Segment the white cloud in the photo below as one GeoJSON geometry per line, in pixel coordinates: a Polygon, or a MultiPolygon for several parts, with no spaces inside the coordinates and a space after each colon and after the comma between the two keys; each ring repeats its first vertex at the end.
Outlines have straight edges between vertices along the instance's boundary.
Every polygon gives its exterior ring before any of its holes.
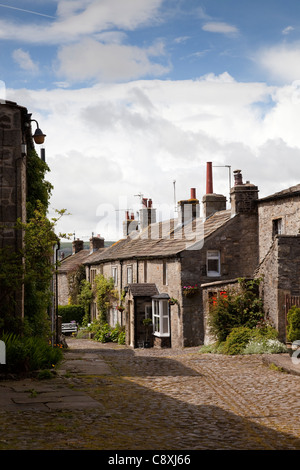
{"type": "Polygon", "coordinates": [[[262,69],[263,67],[273,79],[283,82],[291,82],[300,79],[300,41],[292,43],[285,43],[261,49],[254,58],[262,69]]]}
{"type": "Polygon", "coordinates": [[[294,27],[290,26],[288,26],[282,30],[282,34],[286,35],[293,31],[294,29],[294,27]]]}
{"type": "MultiPolygon", "coordinates": [[[[238,168],[242,170],[244,178],[258,185],[262,197],[299,182],[300,135],[298,131],[298,117],[300,113],[300,86],[269,87],[262,83],[239,83],[227,73],[218,76],[208,75],[197,80],[178,81],[160,80],[135,81],[116,84],[101,84],[77,90],[7,90],[7,99],[26,105],[46,134],[46,158],[51,170],[48,178],[55,185],[51,205],[57,209],[66,208],[73,215],[63,218],[59,231],[71,232],[75,229],[78,236],[99,232],[106,238],[118,239],[125,210],[133,208],[140,200],[134,196],[141,192],[146,197],[152,198],[154,205],[168,204],[173,210],[173,180],[176,180],[176,200],[187,198],[191,187],[197,188],[197,196],[201,199],[205,191],[205,169],[207,161],[212,161],[214,165],[231,165],[232,170],[238,168]],[[102,213],[110,207],[110,218],[104,217],[102,213]]],[[[228,196],[228,169],[214,168],[214,190],[228,196]]]]}
{"type": "Polygon", "coordinates": [[[82,81],[96,78],[102,81],[115,81],[133,79],[149,75],[158,76],[165,74],[169,71],[169,66],[161,64],[152,60],[153,57],[163,57],[164,53],[163,49],[160,43],[155,44],[147,49],[142,49],[135,46],[131,46],[119,44],[104,44],[92,39],[85,39],[79,43],[65,46],[59,50],[58,57],[59,64],[57,68],[57,72],[58,76],[66,78],[67,80],[82,81]]]}
{"type": "Polygon", "coordinates": [[[20,48],[13,51],[13,59],[17,62],[21,69],[22,69],[29,72],[36,73],[38,72],[39,68],[37,64],[32,60],[29,53],[20,48]]]}
{"type": "Polygon", "coordinates": [[[226,35],[237,35],[239,32],[238,28],[235,26],[228,24],[224,22],[206,22],[202,27],[203,30],[208,32],[225,34],[226,35]]]}
{"type": "Polygon", "coordinates": [[[101,0],[69,1],[58,1],[58,6],[57,11],[58,15],[57,19],[42,23],[38,22],[27,23],[21,24],[16,22],[4,20],[0,20],[0,39],[12,40],[38,44],[53,44],[58,45],[62,43],[74,42],[88,35],[92,35],[114,30],[133,30],[145,24],[150,23],[160,22],[159,8],[164,0],[128,0],[120,2],[119,0],[101,0]]]}

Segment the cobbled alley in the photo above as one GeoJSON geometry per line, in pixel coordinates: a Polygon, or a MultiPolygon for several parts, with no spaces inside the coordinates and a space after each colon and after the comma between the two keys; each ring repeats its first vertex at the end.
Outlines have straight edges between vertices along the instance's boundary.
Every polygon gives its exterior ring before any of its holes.
{"type": "Polygon", "coordinates": [[[262,356],[224,356],[199,353],[199,348],[174,349],[132,349],[110,343],[101,344],[94,341],[71,338],[56,376],[48,381],[29,378],[22,380],[4,380],[0,382],[0,413],[1,425],[0,450],[178,450],[300,450],[299,392],[300,388],[300,376],[286,373],[263,362],[262,356]]]}

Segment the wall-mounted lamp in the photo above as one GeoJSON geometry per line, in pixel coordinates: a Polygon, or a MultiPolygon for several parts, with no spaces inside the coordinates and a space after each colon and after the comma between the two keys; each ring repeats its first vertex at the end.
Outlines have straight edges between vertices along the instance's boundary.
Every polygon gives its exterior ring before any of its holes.
{"type": "Polygon", "coordinates": [[[31,119],[31,114],[27,114],[27,126],[31,126],[30,125],[31,122],[35,122],[37,126],[37,128],[35,132],[32,137],[33,137],[35,143],[41,145],[39,144],[43,144],[46,136],[39,127],[39,125],[37,121],[33,119],[31,119]]]}
{"type": "Polygon", "coordinates": [[[36,144],[43,144],[46,136],[39,127],[39,125],[37,121],[33,119],[31,122],[33,121],[36,122],[37,126],[37,128],[34,134],[33,133],[33,138],[36,144]]]}

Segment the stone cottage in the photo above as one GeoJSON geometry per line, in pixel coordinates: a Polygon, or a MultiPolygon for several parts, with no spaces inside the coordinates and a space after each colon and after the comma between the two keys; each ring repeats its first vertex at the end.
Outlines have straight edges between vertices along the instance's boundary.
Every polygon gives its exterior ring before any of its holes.
{"type": "MultiPolygon", "coordinates": [[[[253,209],[256,214],[258,227],[257,240],[257,247],[254,260],[251,258],[251,263],[257,258],[257,265],[252,274],[245,271],[242,277],[257,278],[262,279],[260,293],[263,300],[265,314],[279,333],[279,337],[282,341],[286,341],[286,328],[287,312],[292,305],[300,305],[300,237],[299,233],[300,225],[300,184],[274,194],[254,201],[253,209]]],[[[220,280],[208,283],[202,284],[205,337],[205,342],[209,343],[212,339],[206,326],[206,320],[209,312],[210,300],[220,294],[225,294],[228,289],[238,289],[238,279],[233,275],[231,279],[226,281],[220,280]]],[[[241,180],[236,181],[236,185],[231,192],[242,194],[245,186],[241,180]]],[[[232,209],[234,212],[235,198],[232,202],[232,209]]],[[[244,257],[249,259],[249,251],[244,257]]]]}
{"type": "Polygon", "coordinates": [[[255,273],[255,277],[263,277],[262,293],[265,311],[277,329],[282,340],[286,340],[286,317],[288,309],[294,304],[300,305],[300,184],[258,200],[259,236],[259,263],[255,273]]]}
{"type": "Polygon", "coordinates": [[[92,236],[90,239],[89,249],[84,249],[84,241],[77,239],[73,240],[72,245],[72,254],[66,257],[61,260],[58,268],[56,277],[57,281],[57,289],[58,305],[68,305],[69,301],[70,294],[69,289],[69,282],[68,277],[71,273],[76,271],[80,266],[83,266],[84,261],[85,261],[92,257],[94,253],[104,249],[104,239],[99,235],[96,237],[92,236]]]}
{"type": "MultiPolygon", "coordinates": [[[[126,237],[104,251],[96,254],[92,260],[85,260],[87,279],[91,280],[99,273],[113,278],[120,295],[125,292],[125,310],[117,311],[117,305],[112,306],[108,319],[111,326],[118,322],[126,327],[126,338],[129,345],[136,347],[142,343],[146,336],[144,318],[151,317],[153,322],[151,340],[153,346],[182,347],[203,344],[205,331],[204,325],[202,285],[209,282],[230,280],[234,278],[252,276],[258,264],[259,255],[258,246],[258,223],[257,210],[258,188],[251,183],[237,184],[241,178],[241,174],[238,170],[235,175],[236,183],[231,192],[231,209],[226,210],[226,197],[213,192],[212,181],[210,177],[212,165],[209,161],[207,168],[207,182],[206,193],[203,198],[203,217],[200,217],[200,203],[196,196],[196,192],[193,187],[189,198],[178,203],[178,218],[161,222],[155,222],[156,213],[151,203],[144,199],[140,214],[140,224],[138,228],[134,220],[126,220],[125,230],[131,227],[126,237]]],[[[97,315],[95,304],[92,311],[97,315]]]]}

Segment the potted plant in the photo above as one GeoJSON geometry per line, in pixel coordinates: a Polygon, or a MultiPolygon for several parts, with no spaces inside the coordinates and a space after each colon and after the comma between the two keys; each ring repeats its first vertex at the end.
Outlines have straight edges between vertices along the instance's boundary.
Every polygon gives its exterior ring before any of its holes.
{"type": "Polygon", "coordinates": [[[186,285],[182,287],[183,291],[183,294],[186,296],[194,295],[195,294],[199,291],[199,287],[196,285],[186,285]]]}

